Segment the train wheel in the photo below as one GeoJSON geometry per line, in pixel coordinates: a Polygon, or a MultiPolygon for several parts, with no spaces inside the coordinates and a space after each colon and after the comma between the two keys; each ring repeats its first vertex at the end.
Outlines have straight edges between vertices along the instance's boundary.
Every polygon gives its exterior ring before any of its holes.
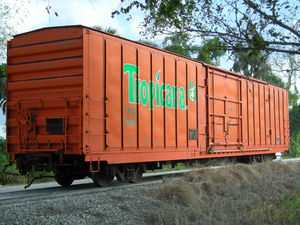
{"type": "Polygon", "coordinates": [[[114,177],[111,172],[108,168],[104,168],[97,172],[93,172],[91,173],[91,177],[94,183],[95,184],[100,187],[104,187],[108,186],[111,181],[112,181],[114,177]]]}
{"type": "Polygon", "coordinates": [[[136,170],[135,170],[133,175],[131,179],[127,181],[129,181],[131,183],[135,183],[139,182],[142,176],[143,172],[143,170],[139,167],[137,167],[136,170]]]}
{"type": "Polygon", "coordinates": [[[123,172],[119,172],[119,170],[116,174],[116,177],[119,182],[126,182],[127,180],[125,177],[124,173],[123,172]]]}
{"type": "Polygon", "coordinates": [[[54,176],[57,183],[64,187],[68,187],[69,186],[73,183],[74,179],[69,175],[63,172],[59,171],[55,172],[54,176]]]}

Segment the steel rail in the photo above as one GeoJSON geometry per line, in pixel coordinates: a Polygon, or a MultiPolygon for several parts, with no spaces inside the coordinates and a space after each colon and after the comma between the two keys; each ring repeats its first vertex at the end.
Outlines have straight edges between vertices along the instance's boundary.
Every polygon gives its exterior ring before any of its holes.
{"type": "MultiPolygon", "coordinates": [[[[95,186],[90,179],[79,180],[75,181],[73,185],[69,187],[61,187],[55,182],[44,183],[38,184],[34,184],[28,189],[24,190],[24,185],[0,187],[0,206],[20,203],[26,201],[31,201],[51,199],[58,199],[63,197],[83,195],[84,194],[93,194],[135,187],[148,185],[157,184],[161,183],[163,177],[177,178],[184,175],[185,173],[190,172],[194,170],[213,169],[219,169],[225,166],[211,166],[207,167],[195,169],[189,169],[185,170],[164,172],[152,173],[148,173],[144,174],[140,182],[135,184],[124,182],[119,182],[115,179],[110,186],[100,188],[95,186]]],[[[291,159],[273,160],[283,163],[300,162],[300,158],[295,158],[291,159]]]]}

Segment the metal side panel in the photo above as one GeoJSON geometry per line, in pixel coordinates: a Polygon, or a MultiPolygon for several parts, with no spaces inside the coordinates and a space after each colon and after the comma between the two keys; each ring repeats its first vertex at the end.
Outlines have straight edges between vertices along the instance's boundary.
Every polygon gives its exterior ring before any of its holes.
{"type": "Polygon", "coordinates": [[[83,71],[83,135],[83,151],[86,156],[85,161],[99,161],[99,153],[104,152],[105,150],[105,95],[104,97],[105,89],[105,42],[102,36],[100,36],[97,32],[86,29],[88,30],[84,30],[83,39],[84,62],[83,71]]]}

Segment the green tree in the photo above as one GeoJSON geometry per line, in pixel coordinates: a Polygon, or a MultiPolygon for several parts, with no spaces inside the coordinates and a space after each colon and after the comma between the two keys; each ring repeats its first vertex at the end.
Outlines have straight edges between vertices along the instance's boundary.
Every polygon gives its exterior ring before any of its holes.
{"type": "Polygon", "coordinates": [[[272,73],[272,71],[271,67],[268,62],[268,56],[267,54],[262,52],[263,51],[238,51],[234,53],[234,61],[233,68],[232,68],[235,72],[239,72],[247,76],[248,76],[259,79],[264,80],[272,73]]]}
{"type": "Polygon", "coordinates": [[[15,32],[14,25],[9,21],[14,20],[17,24],[21,22],[22,18],[18,17],[19,10],[22,6],[23,5],[23,1],[17,3],[13,1],[0,1],[0,16],[1,20],[0,25],[0,107],[3,113],[5,113],[6,107],[6,64],[2,63],[3,62],[4,62],[6,58],[6,54],[7,42],[12,36],[15,32]]]}
{"type": "Polygon", "coordinates": [[[159,46],[156,42],[145,39],[141,39],[139,40],[138,41],[138,42],[151,46],[158,48],[159,48],[159,46]]]}
{"type": "MultiPolygon", "coordinates": [[[[289,105],[293,107],[293,106],[297,106],[297,103],[299,99],[299,93],[296,86],[296,82],[293,86],[294,90],[293,92],[292,89],[291,77],[289,77],[287,84],[278,76],[274,74],[271,66],[269,62],[269,58],[267,54],[260,51],[248,51],[246,52],[242,51],[234,53],[234,63],[232,67],[233,71],[241,73],[247,76],[262,80],[279,86],[285,88],[289,91],[289,105]]],[[[291,71],[292,74],[295,71],[291,71]]]]}
{"type": "MultiPolygon", "coordinates": [[[[243,73],[244,75],[260,79],[280,86],[287,89],[288,93],[290,110],[289,118],[290,116],[290,148],[289,155],[294,158],[300,154],[300,147],[299,143],[300,137],[300,106],[298,103],[299,97],[299,93],[296,87],[296,84],[292,85],[292,78],[295,74],[296,70],[292,70],[288,72],[288,78],[285,84],[282,79],[274,74],[268,60],[268,55],[263,53],[262,51],[249,51],[245,52],[244,51],[240,52],[236,52],[234,56],[234,60],[233,71],[243,73]],[[294,87],[294,91],[292,91],[292,86],[294,87]]],[[[289,67],[293,67],[290,64],[289,67]]]]}
{"type": "Polygon", "coordinates": [[[25,2],[25,0],[21,0],[19,1],[0,1],[0,21],[1,19],[0,26],[0,63],[1,63],[6,59],[6,55],[7,41],[8,40],[16,33],[14,26],[21,23],[23,19],[20,15],[19,13],[20,9],[22,9],[25,2]],[[14,25],[12,22],[10,21],[14,21],[14,25]]]}
{"type": "Polygon", "coordinates": [[[291,106],[297,106],[300,95],[297,86],[297,81],[299,81],[300,75],[300,57],[296,55],[283,55],[281,54],[273,58],[273,71],[277,74],[279,74],[286,79],[286,89],[290,90],[289,98],[289,102],[291,106]]]}
{"type": "Polygon", "coordinates": [[[290,125],[291,133],[292,135],[296,135],[296,134],[300,133],[300,104],[297,104],[299,105],[293,107],[290,111],[290,125]]]}
{"type": "Polygon", "coordinates": [[[163,42],[163,48],[169,51],[191,58],[216,66],[219,64],[220,57],[224,55],[225,51],[223,43],[217,38],[209,39],[203,41],[201,47],[200,45],[196,45],[194,40],[186,33],[178,33],[171,36],[166,37],[163,42]]]}
{"type": "Polygon", "coordinates": [[[92,28],[97,30],[112,34],[117,35],[118,35],[118,34],[117,30],[111,27],[105,27],[105,28],[101,26],[97,25],[95,26],[92,27],[92,28]]]}
{"type": "Polygon", "coordinates": [[[199,48],[198,46],[193,45],[193,44],[190,40],[190,38],[188,34],[186,33],[176,33],[176,34],[169,36],[166,37],[163,42],[163,48],[166,50],[173,52],[177,54],[191,58],[199,48]]]}
{"type": "Polygon", "coordinates": [[[3,114],[5,114],[6,108],[6,73],[7,75],[6,70],[6,64],[1,64],[0,67],[0,107],[2,110],[3,114]]]}
{"type": "Polygon", "coordinates": [[[220,0],[218,1],[206,0],[137,0],[125,1],[121,0],[121,5],[119,9],[112,13],[112,17],[119,14],[130,14],[133,8],[137,8],[144,12],[145,16],[144,22],[145,32],[155,35],[163,33],[166,34],[181,32],[185,33],[187,32],[197,37],[213,38],[218,36],[225,45],[227,50],[262,50],[272,52],[280,52],[292,54],[300,54],[300,32],[299,28],[300,20],[300,16],[299,12],[300,6],[300,1],[268,0],[243,0],[239,1],[233,0],[220,0]]]}
{"type": "Polygon", "coordinates": [[[4,139],[0,137],[0,176],[3,169],[3,165],[8,164],[9,160],[9,155],[5,153],[6,146],[6,142],[5,139],[4,139]]]}
{"type": "Polygon", "coordinates": [[[225,48],[225,44],[223,42],[222,43],[218,37],[214,37],[216,38],[209,39],[204,41],[202,46],[199,48],[198,53],[197,60],[205,62],[212,65],[218,66],[220,63],[220,59],[226,52],[225,48]]]}
{"type": "Polygon", "coordinates": [[[295,157],[300,155],[300,104],[296,105],[294,105],[289,114],[290,122],[290,151],[289,153],[291,157],[295,157]]]}

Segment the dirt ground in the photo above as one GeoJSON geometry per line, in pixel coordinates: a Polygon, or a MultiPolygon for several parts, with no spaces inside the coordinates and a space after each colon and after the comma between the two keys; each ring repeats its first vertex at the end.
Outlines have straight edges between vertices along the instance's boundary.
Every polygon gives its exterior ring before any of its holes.
{"type": "Polygon", "coordinates": [[[300,193],[300,163],[292,163],[288,165],[272,162],[250,165],[240,164],[228,165],[218,170],[203,170],[187,174],[184,178],[174,180],[169,179],[157,184],[142,185],[116,189],[112,187],[104,192],[75,195],[66,194],[64,197],[44,200],[29,201],[0,207],[0,224],[124,224],[246,224],[296,224],[300,219],[300,208],[295,210],[288,215],[280,213],[286,209],[279,206],[286,203],[288,197],[300,193]]]}

